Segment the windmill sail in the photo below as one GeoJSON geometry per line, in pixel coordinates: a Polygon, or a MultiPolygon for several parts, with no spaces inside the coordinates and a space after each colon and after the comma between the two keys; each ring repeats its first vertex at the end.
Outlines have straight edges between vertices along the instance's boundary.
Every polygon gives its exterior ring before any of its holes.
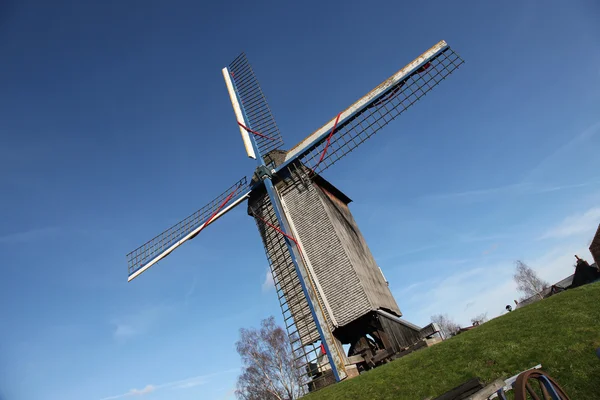
{"type": "Polygon", "coordinates": [[[192,239],[202,230],[210,224],[242,202],[248,197],[250,190],[248,187],[246,176],[218,196],[205,206],[149,241],[127,255],[128,269],[129,274],[128,279],[130,281],[166,256],[186,241],[192,239]]]}
{"type": "Polygon", "coordinates": [[[233,81],[232,82],[231,74],[227,68],[223,68],[222,71],[228,92],[232,105],[236,119],[242,138],[247,155],[252,159],[256,159],[255,151],[250,137],[250,133],[243,124],[247,123],[245,120],[244,115],[237,96],[233,81]]]}
{"type": "Polygon", "coordinates": [[[253,71],[244,53],[242,53],[229,65],[228,69],[237,90],[237,94],[240,100],[249,128],[258,133],[255,137],[258,149],[262,155],[270,151],[283,147],[283,141],[278,127],[272,114],[269,106],[253,71]]]}
{"type": "Polygon", "coordinates": [[[321,172],[349,153],[398,116],[431,90],[461,65],[464,61],[443,41],[441,41],[367,94],[289,151],[284,164],[279,167],[280,170],[297,158],[317,173],[321,172]]]}

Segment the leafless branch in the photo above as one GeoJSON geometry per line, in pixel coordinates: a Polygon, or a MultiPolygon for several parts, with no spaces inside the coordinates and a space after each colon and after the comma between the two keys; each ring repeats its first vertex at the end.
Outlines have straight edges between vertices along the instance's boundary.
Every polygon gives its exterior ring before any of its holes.
{"type": "Polygon", "coordinates": [[[236,348],[242,360],[243,366],[242,374],[238,377],[236,395],[239,399],[248,400],[295,400],[305,394],[302,382],[302,378],[298,372],[299,366],[293,354],[289,339],[284,330],[276,325],[273,316],[261,321],[261,329],[240,329],[240,338],[236,344],[236,348]]]}
{"type": "Polygon", "coordinates": [[[440,328],[442,334],[445,340],[446,339],[454,335],[460,330],[460,326],[455,322],[447,315],[438,314],[431,316],[431,320],[433,323],[437,323],[440,328]]]}
{"type": "Polygon", "coordinates": [[[539,299],[543,299],[542,291],[549,287],[549,283],[541,279],[531,267],[519,260],[516,263],[516,271],[513,277],[517,285],[517,290],[523,293],[522,300],[535,296],[539,296],[539,299]]]}

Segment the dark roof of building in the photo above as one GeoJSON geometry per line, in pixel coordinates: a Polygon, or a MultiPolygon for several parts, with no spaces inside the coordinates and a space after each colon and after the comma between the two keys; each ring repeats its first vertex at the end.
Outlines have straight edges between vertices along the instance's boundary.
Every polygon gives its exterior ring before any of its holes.
{"type": "Polygon", "coordinates": [[[575,267],[575,272],[573,282],[571,286],[573,288],[581,286],[595,281],[600,279],[600,271],[598,271],[596,264],[589,265],[587,261],[578,258],[577,263],[575,267]]]}
{"type": "MultiPolygon", "coordinates": [[[[573,274],[557,282],[553,285],[545,289],[540,293],[544,299],[545,298],[548,297],[551,293],[553,286],[558,288],[567,289],[572,283],[574,278],[574,274],[573,274]]],[[[517,307],[518,308],[525,306],[540,300],[539,295],[535,295],[528,298],[518,302],[517,307]]]]}
{"type": "Polygon", "coordinates": [[[590,245],[589,250],[593,257],[595,262],[598,263],[600,262],[600,224],[593,239],[590,245]]]}
{"type": "MultiPolygon", "coordinates": [[[[321,176],[316,173],[312,178],[317,185],[333,195],[345,204],[349,204],[352,200],[347,196],[340,190],[328,181],[321,176]]],[[[281,165],[285,161],[285,157],[287,152],[283,150],[273,150],[264,155],[264,160],[267,165],[273,163],[277,166],[281,165]]],[[[253,184],[259,181],[256,171],[253,175],[251,182],[253,184]]]]}
{"type": "Polygon", "coordinates": [[[465,328],[460,328],[457,333],[458,334],[471,330],[477,327],[479,325],[471,325],[473,326],[463,327],[465,328]]]}
{"type": "MultiPolygon", "coordinates": [[[[309,179],[313,180],[314,185],[322,189],[346,205],[353,201],[336,187],[320,175],[314,174],[309,179]]],[[[272,163],[276,166],[278,166],[285,162],[285,156],[287,152],[283,150],[272,150],[263,156],[266,166],[272,163]]],[[[266,189],[265,189],[264,185],[259,185],[252,192],[251,199],[262,195],[266,189]]],[[[258,167],[252,176],[250,185],[253,185],[260,181],[258,174],[258,167]]],[[[252,200],[248,201],[248,210],[247,208],[248,215],[252,215],[252,212],[250,208],[250,204],[252,200]]],[[[273,183],[276,184],[281,179],[276,176],[273,183]]]]}
{"type": "Polygon", "coordinates": [[[328,181],[319,175],[318,174],[313,177],[316,184],[327,191],[332,194],[341,201],[345,204],[349,204],[352,200],[341,191],[328,181]]]}
{"type": "Polygon", "coordinates": [[[553,285],[558,287],[565,288],[569,287],[572,283],[574,276],[574,274],[571,275],[558,282],[553,285]]]}
{"type": "Polygon", "coordinates": [[[598,228],[590,246],[590,247],[595,246],[600,246],[600,224],[599,224],[598,228]]]}

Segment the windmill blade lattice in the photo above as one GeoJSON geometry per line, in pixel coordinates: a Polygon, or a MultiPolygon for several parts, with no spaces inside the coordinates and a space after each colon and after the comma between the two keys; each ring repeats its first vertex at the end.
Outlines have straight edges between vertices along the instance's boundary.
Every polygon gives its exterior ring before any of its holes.
{"type": "Polygon", "coordinates": [[[303,164],[311,168],[318,173],[323,171],[352,151],[419,100],[461,65],[464,61],[450,47],[446,47],[435,56],[377,97],[374,98],[355,114],[336,125],[331,134],[314,144],[298,155],[303,164]]]}
{"type": "Polygon", "coordinates": [[[272,150],[278,149],[283,146],[283,140],[272,113],[256,77],[244,53],[235,58],[228,67],[232,78],[235,83],[242,108],[248,121],[249,128],[261,134],[255,136],[256,144],[261,154],[265,154],[272,150]]]}
{"type": "Polygon", "coordinates": [[[185,241],[193,238],[205,227],[217,219],[223,213],[247,197],[249,190],[246,177],[244,177],[215,198],[208,204],[173,226],[136,249],[127,255],[128,271],[130,277],[137,273],[142,269],[148,267],[150,263],[154,263],[167,255],[176,247],[185,241]]]}

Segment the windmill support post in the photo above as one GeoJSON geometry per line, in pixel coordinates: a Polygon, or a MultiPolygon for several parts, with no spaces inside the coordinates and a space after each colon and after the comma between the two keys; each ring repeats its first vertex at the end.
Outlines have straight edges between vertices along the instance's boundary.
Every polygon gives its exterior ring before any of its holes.
{"type": "MultiPolygon", "coordinates": [[[[292,244],[292,242],[286,235],[285,239],[298,277],[305,297],[314,320],[331,367],[336,381],[346,378],[344,364],[335,346],[335,342],[329,329],[323,313],[320,307],[315,308],[315,304],[319,305],[315,293],[307,287],[306,281],[310,279],[307,273],[305,266],[299,262],[299,248],[296,247],[297,243],[292,244]],[[336,352],[332,352],[335,347],[336,352]]],[[[277,194],[270,179],[265,179],[265,186],[273,207],[282,231],[286,234],[289,232],[287,221],[285,221],[281,212],[282,208],[277,194]]]]}
{"type": "MultiPolygon", "coordinates": [[[[306,281],[310,279],[307,273],[305,266],[301,263],[300,250],[296,242],[291,241],[289,234],[290,230],[278,195],[272,183],[272,176],[267,167],[255,138],[254,131],[249,131],[253,134],[249,136],[258,166],[258,170],[261,174],[260,178],[265,187],[278,222],[279,228],[282,232],[303,292],[320,337],[327,358],[331,367],[336,382],[338,382],[346,377],[346,372],[344,367],[344,363],[335,345],[335,342],[329,330],[325,315],[320,307],[314,291],[307,287],[306,281]]],[[[242,108],[242,114],[245,123],[242,125],[238,123],[244,130],[249,124],[249,120],[244,110],[242,108]]],[[[234,80],[232,82],[235,94],[239,101],[238,91],[234,80]]]]}

